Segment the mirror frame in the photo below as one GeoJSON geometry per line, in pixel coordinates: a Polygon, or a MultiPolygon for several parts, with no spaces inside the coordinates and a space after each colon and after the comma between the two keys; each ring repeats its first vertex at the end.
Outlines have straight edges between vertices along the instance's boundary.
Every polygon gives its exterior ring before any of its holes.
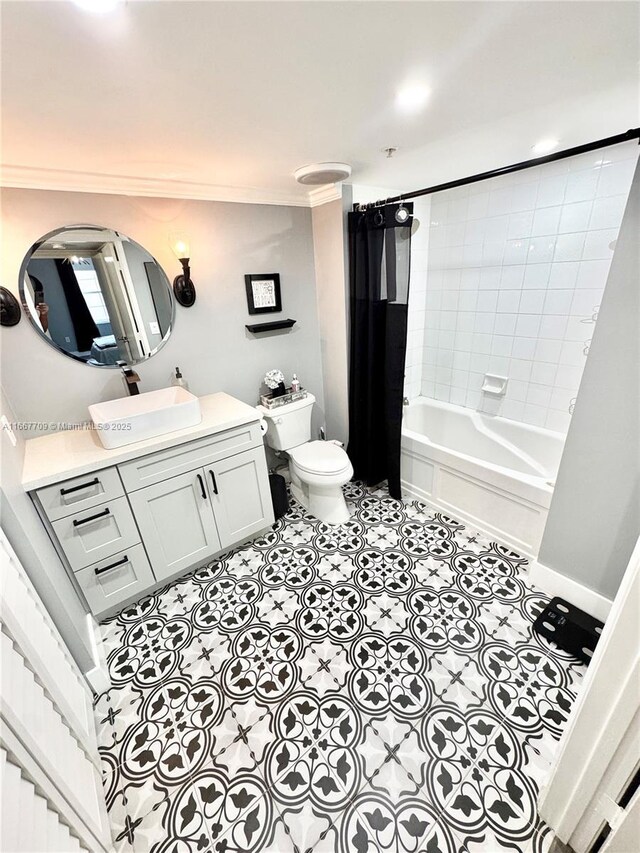
{"type": "MultiPolygon", "coordinates": [[[[118,364],[103,364],[91,363],[65,350],[51,338],[47,337],[43,330],[35,322],[25,295],[24,278],[27,272],[28,265],[34,253],[44,243],[62,232],[77,229],[89,230],[98,232],[107,231],[118,233],[117,229],[83,223],[78,223],[70,225],[61,226],[48,232],[31,245],[25,254],[20,267],[19,278],[19,291],[23,312],[28,319],[30,325],[41,339],[64,356],[89,367],[100,369],[122,369],[118,364]]],[[[125,235],[130,240],[143,249],[152,259],[162,271],[166,279],[171,306],[170,332],[146,358],[132,362],[126,361],[127,365],[136,365],[143,364],[155,355],[165,346],[174,330],[176,314],[176,300],[172,290],[171,283],[164,269],[152,254],[140,243],[125,235]]]]}

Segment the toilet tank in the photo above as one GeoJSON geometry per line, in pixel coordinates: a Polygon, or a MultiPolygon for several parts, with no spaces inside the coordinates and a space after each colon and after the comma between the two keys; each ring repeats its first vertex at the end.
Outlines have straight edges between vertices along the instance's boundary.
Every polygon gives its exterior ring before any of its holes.
{"type": "Polygon", "coordinates": [[[288,450],[301,445],[309,441],[311,437],[311,415],[315,397],[310,393],[304,399],[270,409],[261,406],[257,407],[264,418],[267,425],[266,441],[269,446],[276,450],[288,450]]]}

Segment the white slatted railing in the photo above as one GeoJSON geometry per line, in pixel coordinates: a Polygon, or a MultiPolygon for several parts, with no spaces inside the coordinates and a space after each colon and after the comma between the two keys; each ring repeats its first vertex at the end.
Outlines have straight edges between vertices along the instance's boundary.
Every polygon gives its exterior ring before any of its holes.
{"type": "Polygon", "coordinates": [[[112,849],[102,784],[89,689],[5,536],[0,529],[0,575],[2,579],[0,649],[1,681],[0,736],[3,752],[1,765],[3,797],[0,848],[4,853],[29,850],[44,853],[55,850],[73,851],[87,849],[98,853],[112,849]]]}

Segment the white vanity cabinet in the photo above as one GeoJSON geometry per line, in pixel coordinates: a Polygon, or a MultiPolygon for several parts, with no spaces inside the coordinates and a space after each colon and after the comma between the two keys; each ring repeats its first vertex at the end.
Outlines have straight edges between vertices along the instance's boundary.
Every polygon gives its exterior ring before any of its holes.
{"type": "MultiPolygon", "coordinates": [[[[167,435],[160,440],[141,442],[137,454],[135,445],[111,451],[96,451],[97,458],[104,462],[106,453],[112,465],[87,471],[86,463],[82,474],[60,480],[29,491],[67,569],[95,616],[106,617],[163,583],[206,562],[215,555],[267,529],[274,521],[264,446],[255,410],[223,394],[210,396],[221,399],[229,409],[242,414],[246,422],[236,423],[231,427],[206,430],[206,425],[195,428],[193,441],[183,435],[172,445],[167,435]]],[[[67,444],[82,441],[87,445],[87,437],[65,437],[67,444]]],[[[93,448],[71,447],[76,455],[93,448]]],[[[56,449],[43,446],[41,452],[51,454],[56,449]]],[[[32,441],[52,443],[53,436],[32,441]]]]}
{"type": "Polygon", "coordinates": [[[271,500],[268,480],[264,475],[265,461],[263,448],[256,448],[147,487],[133,493],[129,497],[142,539],[158,580],[171,577],[218,552],[263,530],[272,522],[271,500]]]}

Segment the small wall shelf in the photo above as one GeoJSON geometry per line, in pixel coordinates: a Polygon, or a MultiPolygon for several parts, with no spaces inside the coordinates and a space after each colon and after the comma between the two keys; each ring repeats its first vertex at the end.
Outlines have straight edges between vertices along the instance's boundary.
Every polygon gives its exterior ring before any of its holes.
{"type": "Polygon", "coordinates": [[[290,329],[297,322],[292,319],[287,319],[254,324],[248,324],[244,327],[254,334],[282,329],[290,329]]]}

